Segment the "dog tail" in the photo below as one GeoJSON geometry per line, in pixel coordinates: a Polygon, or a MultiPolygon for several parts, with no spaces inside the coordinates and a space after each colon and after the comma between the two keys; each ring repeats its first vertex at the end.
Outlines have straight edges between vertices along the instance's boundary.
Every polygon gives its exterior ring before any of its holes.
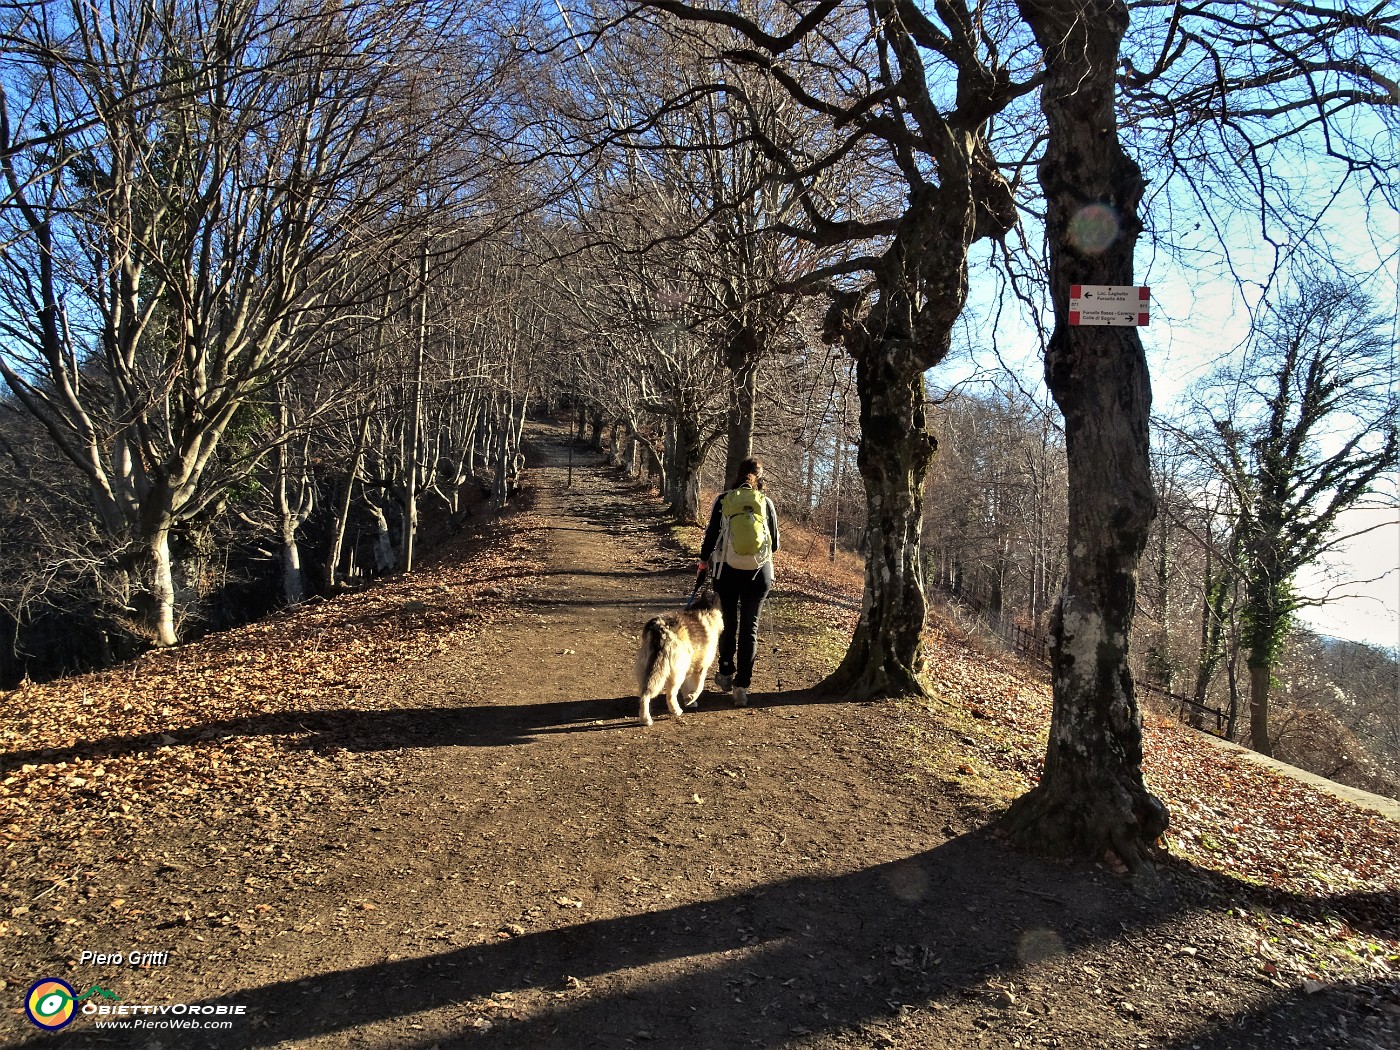
{"type": "Polygon", "coordinates": [[[643,642],[637,664],[638,683],[641,697],[649,697],[655,695],[661,688],[663,683],[657,680],[662,660],[671,638],[671,632],[659,616],[647,622],[643,629],[642,636],[643,642]]]}

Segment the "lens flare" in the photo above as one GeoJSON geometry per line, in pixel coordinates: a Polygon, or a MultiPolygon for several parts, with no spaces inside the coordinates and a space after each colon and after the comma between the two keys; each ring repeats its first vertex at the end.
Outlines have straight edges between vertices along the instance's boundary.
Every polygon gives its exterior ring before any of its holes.
{"type": "Polygon", "coordinates": [[[1041,928],[1026,931],[1021,937],[1018,944],[1018,957],[1023,964],[1032,964],[1062,955],[1065,951],[1065,946],[1061,937],[1052,930],[1041,928]]]}
{"type": "Polygon", "coordinates": [[[1095,256],[1101,254],[1115,241],[1120,231],[1119,219],[1115,210],[1107,204],[1095,203],[1081,208],[1070,221],[1068,231],[1069,241],[1076,251],[1083,255],[1095,256]]]}
{"type": "Polygon", "coordinates": [[[929,885],[928,875],[918,864],[911,862],[902,862],[891,867],[886,874],[886,879],[890,892],[899,899],[911,902],[922,899],[927,893],[929,885]]]}

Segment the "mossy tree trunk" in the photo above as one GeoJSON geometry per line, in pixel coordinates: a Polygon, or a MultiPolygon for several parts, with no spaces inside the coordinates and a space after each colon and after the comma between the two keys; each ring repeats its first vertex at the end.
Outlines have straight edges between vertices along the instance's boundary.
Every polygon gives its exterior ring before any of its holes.
{"type": "Polygon", "coordinates": [[[840,667],[824,683],[827,689],[862,699],[885,696],[917,695],[925,691],[917,676],[922,667],[921,637],[927,616],[920,560],[923,483],[938,444],[926,427],[923,370],[920,361],[887,342],[857,354],[857,384],[861,406],[861,435],[856,456],[866,495],[868,545],[861,616],[854,636],[840,667]]]}
{"type": "Polygon", "coordinates": [[[1020,0],[1020,9],[1047,57],[1042,100],[1049,136],[1038,174],[1045,194],[1055,328],[1046,355],[1046,381],[1065,418],[1069,487],[1066,579],[1051,624],[1053,710],[1044,771],[1040,784],[1013,804],[1000,822],[1015,843],[1060,855],[1099,858],[1110,850],[1135,871],[1146,867],[1168,822],[1167,808],[1145,788],[1142,772],[1142,728],[1127,654],[1137,591],[1137,570],[1157,508],[1148,454],[1150,387],[1145,355],[1135,327],[1070,327],[1067,307],[1072,284],[1133,285],[1133,250],[1141,228],[1138,211],[1144,184],[1139,167],[1120,147],[1115,114],[1115,68],[1129,13],[1121,0],[1020,0]]]}

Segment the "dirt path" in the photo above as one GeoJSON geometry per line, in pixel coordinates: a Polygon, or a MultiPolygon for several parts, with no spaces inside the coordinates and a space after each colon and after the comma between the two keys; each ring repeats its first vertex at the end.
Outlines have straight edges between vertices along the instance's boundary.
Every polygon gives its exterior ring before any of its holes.
{"type": "Polygon", "coordinates": [[[564,445],[546,435],[534,450],[529,478],[536,526],[518,536],[539,569],[528,579],[485,579],[467,562],[461,579],[512,595],[509,613],[406,677],[387,670],[383,695],[361,699],[322,743],[349,778],[308,805],[265,814],[276,871],[245,860],[215,869],[153,861],[172,841],[149,839],[129,860],[153,876],[126,889],[213,916],[234,901],[266,901],[278,920],[268,927],[175,922],[146,930],[143,943],[168,951],[178,964],[140,974],[85,966],[71,980],[123,986],[124,1000],[241,1005],[230,1032],[100,1031],[83,1022],[53,1038],[12,1026],[13,1045],[428,1048],[1031,1047],[1385,1047],[1396,1030],[1381,1015],[1348,1030],[1345,995],[1374,995],[1372,988],[1310,996],[1258,976],[1246,927],[1171,882],[1143,896],[1109,873],[1046,863],[1008,851],[977,829],[988,815],[975,800],[929,790],[909,761],[909,724],[886,705],[826,704],[801,691],[826,669],[803,642],[820,608],[787,618],[780,601],[768,623],[751,708],[737,710],[711,691],[681,724],[663,716],[649,731],[637,726],[631,660],[640,623],[684,597],[691,564],[656,505],[597,463],[576,462],[569,488],[564,445]]]}

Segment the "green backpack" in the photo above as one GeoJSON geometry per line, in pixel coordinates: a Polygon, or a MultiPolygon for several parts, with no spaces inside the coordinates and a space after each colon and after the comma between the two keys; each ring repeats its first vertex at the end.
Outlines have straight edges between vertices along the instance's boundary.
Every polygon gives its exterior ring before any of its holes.
{"type": "Polygon", "coordinates": [[[722,547],[724,564],[743,570],[757,570],[771,559],[771,540],[767,528],[766,497],[752,487],[746,485],[725,493],[721,500],[721,512],[723,519],[722,547]]]}

